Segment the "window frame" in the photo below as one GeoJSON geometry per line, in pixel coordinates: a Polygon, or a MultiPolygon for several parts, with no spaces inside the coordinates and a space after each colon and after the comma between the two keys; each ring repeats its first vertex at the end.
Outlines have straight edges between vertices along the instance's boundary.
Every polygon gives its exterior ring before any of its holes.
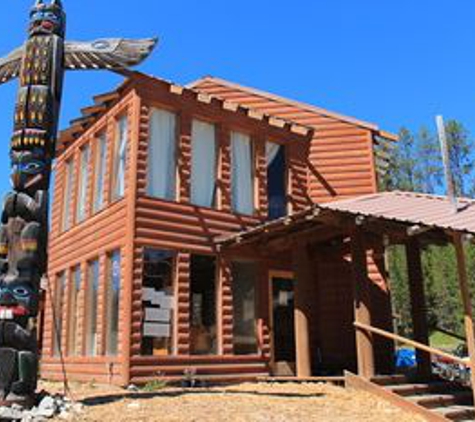
{"type": "Polygon", "coordinates": [[[62,206],[61,232],[67,232],[72,228],[73,224],[73,219],[71,214],[72,208],[73,192],[74,188],[75,172],[75,163],[74,156],[70,156],[64,163],[64,169],[65,169],[63,181],[63,188],[62,197],[63,201],[62,206]]]}

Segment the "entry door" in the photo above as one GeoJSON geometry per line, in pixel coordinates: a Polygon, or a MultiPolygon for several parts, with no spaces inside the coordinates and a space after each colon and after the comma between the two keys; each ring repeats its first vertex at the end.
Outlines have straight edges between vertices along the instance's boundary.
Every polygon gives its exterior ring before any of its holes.
{"type": "Polygon", "coordinates": [[[273,325],[273,340],[274,374],[282,376],[291,376],[295,374],[295,342],[294,319],[294,283],[291,278],[275,277],[271,277],[272,297],[273,325]]]}

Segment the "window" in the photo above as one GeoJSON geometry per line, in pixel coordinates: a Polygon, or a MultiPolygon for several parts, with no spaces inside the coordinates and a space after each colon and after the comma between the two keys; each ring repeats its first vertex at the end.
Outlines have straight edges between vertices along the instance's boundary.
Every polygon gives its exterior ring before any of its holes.
{"type": "Polygon", "coordinates": [[[266,142],[267,174],[267,190],[269,207],[269,211],[268,215],[270,220],[279,218],[287,214],[286,187],[286,170],[285,147],[276,143],[266,142]]]}
{"type": "Polygon", "coordinates": [[[79,294],[81,287],[81,271],[80,266],[76,266],[73,270],[71,276],[69,294],[69,304],[68,327],[68,355],[75,356],[79,354],[78,342],[77,338],[78,332],[78,326],[80,319],[80,311],[79,294]]]}
{"type": "Polygon", "coordinates": [[[190,269],[190,300],[191,332],[191,354],[212,354],[217,352],[216,341],[216,265],[214,257],[206,256],[192,255],[190,269]]]}
{"type": "Polygon", "coordinates": [[[80,154],[80,163],[78,183],[77,197],[76,206],[76,220],[78,223],[83,221],[86,217],[87,207],[87,197],[89,161],[89,155],[90,150],[88,145],[87,145],[81,149],[80,154]]]}
{"type": "Polygon", "coordinates": [[[150,125],[149,129],[150,135],[148,155],[147,190],[147,194],[151,196],[170,200],[174,200],[176,196],[176,115],[165,110],[153,109],[150,116],[150,125]]]}
{"type": "Polygon", "coordinates": [[[197,120],[193,120],[192,129],[192,159],[191,182],[191,202],[196,205],[210,207],[215,206],[216,182],[216,150],[215,125],[197,120]]]}
{"type": "Polygon", "coordinates": [[[70,216],[72,193],[72,188],[74,177],[74,161],[71,159],[65,163],[65,176],[64,181],[63,202],[62,225],[62,230],[65,231],[69,230],[71,226],[71,220],[70,216]]]}
{"type": "Polygon", "coordinates": [[[145,249],[144,254],[143,281],[143,309],[142,342],[141,353],[144,355],[168,355],[173,353],[172,332],[173,334],[173,317],[174,297],[173,293],[174,283],[174,262],[175,254],[170,251],[166,251],[150,249],[145,249]]]}
{"type": "Polygon", "coordinates": [[[104,205],[104,183],[106,166],[107,154],[107,138],[105,133],[102,133],[96,141],[95,170],[94,174],[93,203],[93,213],[100,211],[104,205]]]}
{"type": "Polygon", "coordinates": [[[86,296],[85,305],[86,303],[85,322],[85,354],[89,356],[93,356],[97,354],[97,324],[98,304],[99,282],[99,260],[95,260],[88,263],[87,277],[86,296]]]}
{"type": "Polygon", "coordinates": [[[58,356],[60,355],[62,339],[63,317],[64,301],[64,296],[66,285],[66,276],[64,271],[56,276],[55,281],[54,293],[53,300],[53,308],[54,312],[53,317],[53,355],[58,356]]]}
{"type": "Polygon", "coordinates": [[[112,180],[112,200],[117,200],[123,197],[125,193],[125,179],[127,155],[128,125],[127,117],[123,116],[117,121],[116,132],[116,139],[114,151],[114,156],[112,180]]]}
{"type": "Polygon", "coordinates": [[[232,149],[231,153],[232,175],[232,202],[233,210],[239,213],[246,214],[254,214],[254,199],[252,146],[250,138],[248,135],[237,132],[231,132],[231,145],[232,149]]]}
{"type": "Polygon", "coordinates": [[[121,285],[121,258],[120,251],[118,250],[111,253],[108,257],[106,285],[106,310],[105,349],[107,355],[117,355],[118,351],[118,340],[119,318],[120,295],[121,285]]]}
{"type": "Polygon", "coordinates": [[[256,313],[257,299],[257,266],[255,263],[243,262],[235,262],[232,266],[232,280],[234,323],[234,330],[233,334],[234,342],[234,353],[238,355],[247,354],[253,354],[257,353],[257,317],[256,313]]]}

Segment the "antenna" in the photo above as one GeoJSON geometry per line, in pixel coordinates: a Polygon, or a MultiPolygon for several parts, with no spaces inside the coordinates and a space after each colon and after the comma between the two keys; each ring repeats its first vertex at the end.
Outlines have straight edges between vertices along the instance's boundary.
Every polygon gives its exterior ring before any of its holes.
{"type": "Polygon", "coordinates": [[[443,163],[446,182],[447,195],[454,209],[454,213],[458,212],[457,198],[456,197],[454,183],[451,171],[450,164],[450,160],[449,147],[447,142],[446,131],[443,116],[439,115],[436,118],[438,133],[442,155],[442,159],[443,163]]]}

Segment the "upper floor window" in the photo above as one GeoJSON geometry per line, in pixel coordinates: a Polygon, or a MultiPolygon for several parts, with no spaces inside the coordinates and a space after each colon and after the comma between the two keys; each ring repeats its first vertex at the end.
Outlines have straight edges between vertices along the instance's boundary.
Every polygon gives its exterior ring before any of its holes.
{"type": "Polygon", "coordinates": [[[71,159],[65,163],[65,174],[63,188],[63,198],[62,221],[62,230],[65,231],[69,230],[71,226],[71,215],[70,217],[72,194],[72,188],[74,177],[74,161],[71,159]]]}
{"type": "Polygon", "coordinates": [[[125,193],[125,177],[126,169],[127,151],[128,129],[128,121],[126,115],[118,119],[116,129],[116,139],[114,151],[113,172],[112,177],[112,200],[116,200],[122,198],[125,193]]]}
{"type": "Polygon", "coordinates": [[[94,177],[93,200],[93,213],[100,211],[104,205],[104,183],[106,167],[107,153],[107,138],[105,132],[96,139],[95,148],[95,166],[94,177]]]}
{"type": "Polygon", "coordinates": [[[151,196],[171,200],[175,200],[176,194],[176,115],[165,110],[153,109],[150,116],[148,160],[147,187],[147,194],[151,196]]]}
{"type": "Polygon", "coordinates": [[[197,120],[193,120],[192,129],[192,159],[191,182],[191,202],[196,205],[210,207],[215,206],[216,186],[216,148],[215,125],[205,122],[197,120]]]}
{"type": "Polygon", "coordinates": [[[89,155],[90,150],[88,144],[81,149],[80,154],[80,163],[79,172],[77,193],[76,204],[76,221],[79,222],[83,221],[86,217],[87,209],[87,197],[89,161],[89,155]]]}
{"type": "Polygon", "coordinates": [[[251,138],[245,134],[237,132],[231,132],[231,154],[232,176],[232,206],[234,211],[244,214],[254,214],[254,209],[253,158],[251,138]]]}
{"type": "Polygon", "coordinates": [[[286,169],[285,146],[274,143],[266,142],[266,149],[267,171],[267,191],[269,207],[268,215],[270,220],[279,218],[287,214],[287,204],[286,193],[287,189],[286,184],[286,169]]]}

